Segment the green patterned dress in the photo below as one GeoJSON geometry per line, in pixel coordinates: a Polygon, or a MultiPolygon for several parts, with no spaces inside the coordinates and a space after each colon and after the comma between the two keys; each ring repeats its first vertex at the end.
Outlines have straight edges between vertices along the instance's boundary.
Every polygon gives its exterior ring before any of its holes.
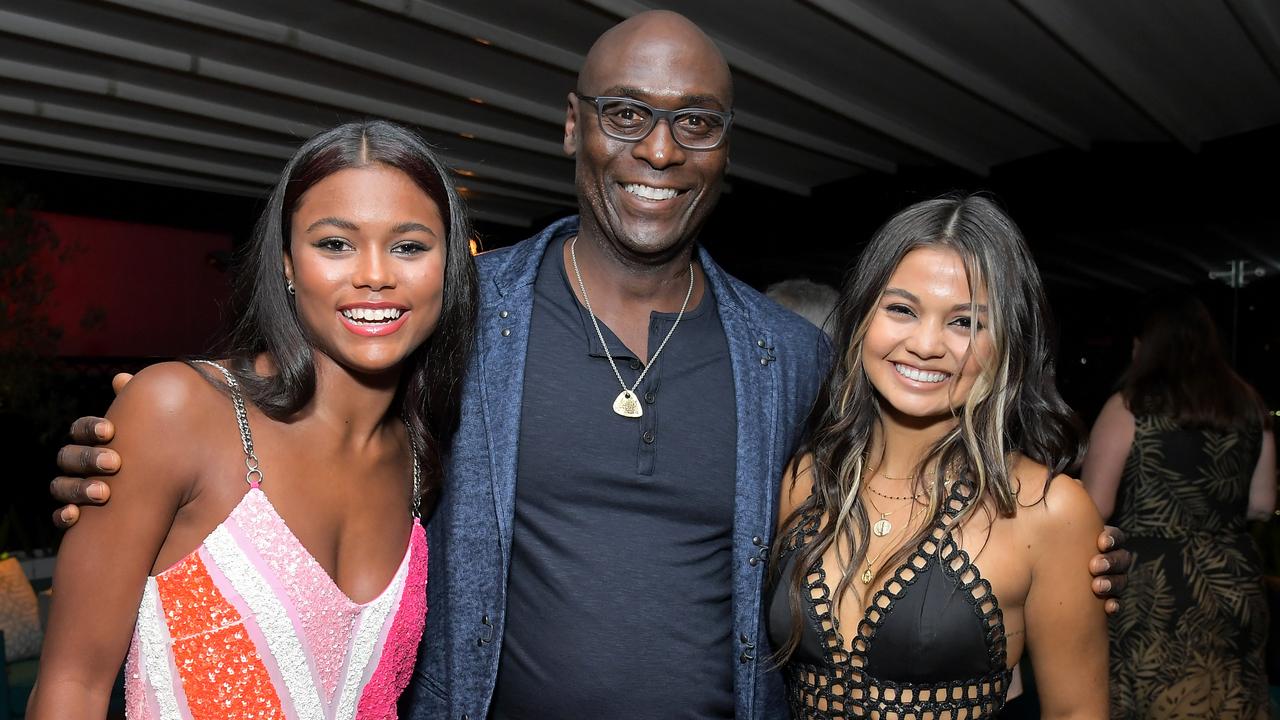
{"type": "Polygon", "coordinates": [[[1268,618],[1257,549],[1246,531],[1245,518],[1250,480],[1259,457],[1261,433],[1258,427],[1228,431],[1183,429],[1167,417],[1137,417],[1134,443],[1126,460],[1114,522],[1128,534],[1128,546],[1136,556],[1120,612],[1110,620],[1110,642],[1112,718],[1200,719],[1268,717],[1264,655],[1268,618]]]}

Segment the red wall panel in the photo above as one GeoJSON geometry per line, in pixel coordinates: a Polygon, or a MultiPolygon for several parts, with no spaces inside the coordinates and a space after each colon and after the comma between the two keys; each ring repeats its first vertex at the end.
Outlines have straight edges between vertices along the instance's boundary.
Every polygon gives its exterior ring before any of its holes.
{"type": "Polygon", "coordinates": [[[51,255],[41,258],[55,284],[44,313],[63,332],[57,354],[66,356],[171,356],[204,352],[221,326],[220,313],[225,311],[230,294],[229,275],[212,261],[216,255],[225,259],[233,246],[230,235],[43,212],[39,215],[61,242],[57,258],[51,255]],[[98,318],[86,325],[84,318],[98,318]]]}

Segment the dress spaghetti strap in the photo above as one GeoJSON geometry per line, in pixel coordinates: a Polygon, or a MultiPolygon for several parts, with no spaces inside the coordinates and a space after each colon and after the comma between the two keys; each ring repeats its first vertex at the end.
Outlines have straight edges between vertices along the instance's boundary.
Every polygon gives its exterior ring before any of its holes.
{"type": "MultiPolygon", "coordinates": [[[[229,388],[234,406],[247,468],[246,481],[252,488],[259,488],[264,479],[254,448],[246,411],[239,384],[233,374],[220,364],[207,360],[194,360],[190,362],[211,366],[218,370],[224,377],[229,388]]],[[[417,473],[416,447],[415,449],[415,486],[417,473]]]]}

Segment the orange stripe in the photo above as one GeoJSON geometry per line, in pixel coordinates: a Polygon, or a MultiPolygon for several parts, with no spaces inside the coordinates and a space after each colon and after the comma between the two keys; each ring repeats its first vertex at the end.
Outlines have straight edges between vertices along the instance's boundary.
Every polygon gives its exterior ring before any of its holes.
{"type": "Polygon", "coordinates": [[[242,718],[284,718],[279,698],[256,647],[245,630],[240,615],[217,588],[198,554],[192,554],[156,579],[165,621],[171,637],[176,638],[171,650],[193,720],[238,720],[242,718]]]}

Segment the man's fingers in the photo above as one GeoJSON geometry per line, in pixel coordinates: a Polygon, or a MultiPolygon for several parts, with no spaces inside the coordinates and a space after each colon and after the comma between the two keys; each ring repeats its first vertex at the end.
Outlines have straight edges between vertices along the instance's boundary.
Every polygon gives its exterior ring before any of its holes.
{"type": "Polygon", "coordinates": [[[1125,575],[1129,570],[1132,559],[1132,555],[1127,549],[1118,549],[1104,554],[1108,567],[1110,573],[1116,575],[1125,575]]]}
{"type": "Polygon", "coordinates": [[[67,445],[59,449],[57,457],[57,464],[60,470],[66,474],[82,476],[115,473],[120,468],[120,457],[115,451],[103,448],[75,445],[67,445]]]}
{"type": "Polygon", "coordinates": [[[125,386],[133,377],[133,375],[129,373],[119,373],[114,376],[113,377],[111,382],[113,390],[117,395],[122,391],[125,386]]]}
{"type": "Polygon", "coordinates": [[[1113,615],[1120,610],[1120,601],[1116,599],[1107,599],[1104,604],[1105,611],[1107,615],[1113,615]]]}
{"type": "Polygon", "coordinates": [[[54,526],[64,530],[74,525],[79,520],[79,509],[74,505],[67,505],[54,511],[52,518],[54,526]]]}
{"type": "Polygon", "coordinates": [[[80,478],[59,476],[50,483],[50,493],[56,501],[72,505],[91,504],[101,504],[109,500],[110,490],[106,483],[99,480],[91,480],[80,478]]]}
{"type": "Polygon", "coordinates": [[[1107,524],[1098,538],[1098,551],[1105,553],[1125,544],[1125,535],[1121,529],[1107,524]]]}
{"type": "Polygon", "coordinates": [[[92,416],[85,416],[74,421],[71,427],[71,437],[74,443],[81,445],[97,445],[105,443],[111,440],[114,434],[114,425],[106,419],[92,416]]]}

